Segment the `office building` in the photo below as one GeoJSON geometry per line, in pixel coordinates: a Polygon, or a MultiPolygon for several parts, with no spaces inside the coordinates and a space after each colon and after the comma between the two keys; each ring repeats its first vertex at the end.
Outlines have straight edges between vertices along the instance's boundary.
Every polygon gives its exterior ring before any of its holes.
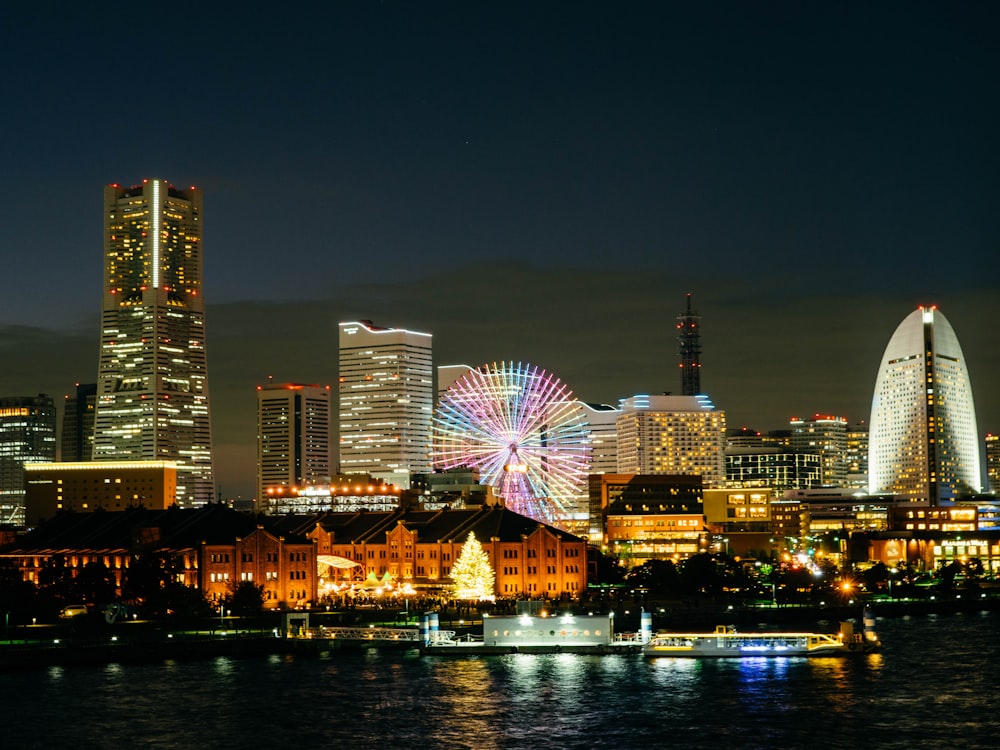
{"type": "Polygon", "coordinates": [[[0,525],[25,526],[25,508],[26,488],[24,474],[24,464],[55,461],[57,452],[56,437],[56,411],[54,401],[49,395],[40,394],[33,397],[14,397],[0,398],[0,525]]]}
{"type": "MultiPolygon", "coordinates": [[[[575,406],[581,418],[587,424],[591,451],[590,474],[617,474],[617,421],[620,411],[615,407],[605,404],[594,404],[576,401],[575,406]]],[[[604,529],[597,523],[598,520],[591,511],[591,502],[588,485],[584,485],[577,496],[572,500],[573,510],[571,518],[567,518],[564,525],[572,533],[592,539],[600,539],[604,529]]]]}
{"type": "Polygon", "coordinates": [[[920,307],[905,318],[893,333],[880,362],[872,402],[869,439],[869,490],[870,494],[887,493],[915,501],[926,501],[933,505],[950,498],[966,496],[981,491],[980,439],[977,429],[972,389],[965,359],[953,328],[943,314],[934,307],[920,307]]]}
{"type": "Polygon", "coordinates": [[[634,567],[652,559],[671,559],[689,556],[708,549],[708,542],[703,503],[703,486],[699,477],[692,475],[641,475],[623,474],[590,475],[590,493],[592,512],[601,519],[598,525],[603,529],[603,544],[611,554],[617,556],[626,567],[634,567]]]}
{"type": "Polygon", "coordinates": [[[621,413],[617,419],[618,473],[648,474],[696,475],[701,477],[705,487],[722,487],[725,479],[725,412],[716,409],[707,396],[642,396],[627,397],[621,401],[621,413]]]}
{"type": "Polygon", "coordinates": [[[94,419],[96,407],[96,398],[97,388],[96,384],[78,384],[75,388],[75,396],[65,395],[61,436],[61,449],[60,460],[66,462],[92,461],[93,449],[94,419]]]}
{"type": "Polygon", "coordinates": [[[868,462],[869,436],[868,425],[863,421],[848,426],[846,438],[846,449],[844,454],[846,467],[845,487],[857,489],[867,490],[868,484],[868,462]]]}
{"type": "Polygon", "coordinates": [[[790,421],[791,435],[791,446],[794,452],[817,454],[821,459],[821,482],[822,486],[841,487],[845,486],[847,471],[845,455],[847,447],[847,421],[844,417],[816,414],[810,420],[792,416],[790,421]]]}
{"type": "Polygon", "coordinates": [[[177,470],[175,463],[163,461],[109,462],[86,461],[76,462],[28,463],[24,467],[26,487],[25,511],[27,524],[33,527],[61,512],[121,511],[130,508],[167,509],[176,503],[177,470]]]}
{"type": "Polygon", "coordinates": [[[1000,436],[990,433],[985,436],[985,454],[986,468],[988,483],[988,491],[996,495],[1000,493],[1000,436]]]}
{"type": "Polygon", "coordinates": [[[726,488],[770,488],[777,491],[823,486],[822,473],[822,457],[816,453],[801,453],[777,446],[726,448],[725,453],[726,488]]]}
{"type": "Polygon", "coordinates": [[[181,507],[198,505],[213,500],[212,449],[205,337],[205,306],[202,291],[202,194],[194,188],[180,190],[161,180],[150,179],[135,187],[112,185],[105,187],[104,288],[93,458],[102,461],[171,461],[177,464],[177,501],[181,507]]]}
{"type": "Polygon", "coordinates": [[[341,323],[339,327],[339,443],[340,471],[345,474],[367,474],[408,490],[412,474],[430,471],[430,433],[434,396],[431,334],[377,326],[371,321],[341,323]]]}
{"type": "Polygon", "coordinates": [[[331,476],[330,457],[330,386],[293,383],[269,384],[257,387],[258,446],[257,461],[257,498],[263,508],[267,498],[276,494],[287,495],[293,490],[328,484],[331,476]]]}
{"type": "Polygon", "coordinates": [[[766,488],[754,490],[713,489],[703,491],[703,505],[706,522],[713,531],[720,534],[770,533],[771,527],[771,490],[766,488]]]}

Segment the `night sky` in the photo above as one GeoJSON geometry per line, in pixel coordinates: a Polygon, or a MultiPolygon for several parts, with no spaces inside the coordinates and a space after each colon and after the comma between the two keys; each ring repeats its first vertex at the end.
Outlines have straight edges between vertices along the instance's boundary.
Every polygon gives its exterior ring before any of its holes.
{"type": "Polygon", "coordinates": [[[734,425],[766,430],[819,411],[867,420],[879,356],[899,322],[919,304],[937,304],[956,330],[969,363],[981,432],[1000,430],[997,252],[1000,235],[999,48],[997,3],[846,2],[474,3],[358,2],[322,6],[154,6],[5,7],[0,14],[3,257],[7,276],[0,308],[0,395],[62,394],[96,378],[101,290],[103,185],[157,177],[205,191],[205,290],[217,479],[224,496],[251,495],[255,481],[255,386],[267,379],[336,383],[338,321],[362,319],[434,333],[435,364],[529,361],[556,373],[583,400],[615,404],[623,396],[679,390],[674,321],[690,291],[703,318],[703,388],[734,425]]]}

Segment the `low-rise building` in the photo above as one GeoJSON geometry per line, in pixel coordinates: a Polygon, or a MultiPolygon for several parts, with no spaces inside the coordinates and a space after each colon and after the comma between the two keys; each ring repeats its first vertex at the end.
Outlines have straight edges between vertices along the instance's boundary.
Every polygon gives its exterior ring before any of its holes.
{"type": "Polygon", "coordinates": [[[133,507],[142,507],[150,509],[166,509],[177,502],[177,465],[171,461],[86,461],[82,462],[51,462],[27,463],[24,468],[25,496],[25,518],[28,526],[34,526],[61,511],[90,512],[97,510],[118,511],[133,507]]]}
{"type": "Polygon", "coordinates": [[[335,584],[352,586],[373,578],[390,579],[430,595],[449,595],[452,568],[471,532],[477,536],[495,571],[495,594],[500,597],[541,598],[576,597],[585,590],[587,581],[587,552],[585,540],[497,505],[471,509],[428,511],[404,508],[383,512],[366,511],[275,516],[245,514],[216,503],[199,508],[156,510],[133,508],[120,512],[61,513],[0,549],[0,561],[20,571],[23,580],[39,584],[41,571],[55,558],[60,558],[74,577],[89,563],[101,563],[113,573],[119,594],[128,568],[145,552],[166,553],[172,561],[178,582],[199,589],[211,603],[226,599],[241,582],[262,586],[265,608],[304,607],[317,603],[335,584]]]}
{"type": "Polygon", "coordinates": [[[978,510],[975,505],[933,506],[908,502],[902,502],[892,506],[889,528],[893,530],[914,531],[973,532],[979,530],[978,517],[978,510]]]}
{"type": "Polygon", "coordinates": [[[953,562],[965,563],[973,559],[980,561],[984,575],[994,577],[1000,573],[1000,530],[993,529],[973,533],[936,530],[888,531],[852,534],[851,545],[857,549],[856,559],[883,563],[888,567],[909,566],[916,570],[931,571],[953,562]]]}
{"type": "Polygon", "coordinates": [[[630,568],[651,559],[672,559],[686,557],[707,549],[708,543],[702,496],[703,487],[700,475],[603,474],[590,476],[591,506],[593,512],[599,513],[604,534],[604,548],[611,554],[617,556],[630,568]]]}
{"type": "Polygon", "coordinates": [[[41,571],[58,557],[74,578],[87,564],[100,563],[112,573],[120,593],[127,569],[144,553],[168,554],[173,563],[177,582],[200,590],[211,603],[227,598],[242,581],[262,586],[265,608],[300,607],[317,601],[317,560],[315,543],[306,537],[272,529],[265,518],[247,515],[218,504],[209,504],[198,508],[157,510],[135,507],[122,511],[62,512],[0,549],[0,560],[20,571],[23,580],[39,584],[41,571]]]}
{"type": "Polygon", "coordinates": [[[479,508],[427,510],[401,508],[387,513],[332,513],[286,520],[284,526],[295,533],[303,534],[316,541],[320,563],[325,563],[324,586],[351,587],[367,579],[391,580],[429,594],[447,594],[452,568],[470,534],[474,534],[489,558],[495,573],[495,595],[501,597],[576,597],[585,590],[587,581],[587,557],[585,540],[499,506],[486,506],[479,508]]]}

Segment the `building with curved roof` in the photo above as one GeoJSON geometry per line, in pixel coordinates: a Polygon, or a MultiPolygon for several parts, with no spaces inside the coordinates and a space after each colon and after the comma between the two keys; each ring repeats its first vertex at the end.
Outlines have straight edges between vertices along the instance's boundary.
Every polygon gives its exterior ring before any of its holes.
{"type": "Polygon", "coordinates": [[[941,312],[932,306],[918,308],[901,322],[890,339],[880,363],[872,401],[869,440],[869,493],[889,493],[915,501],[937,502],[981,491],[980,451],[971,383],[964,356],[953,328],[941,312]]]}

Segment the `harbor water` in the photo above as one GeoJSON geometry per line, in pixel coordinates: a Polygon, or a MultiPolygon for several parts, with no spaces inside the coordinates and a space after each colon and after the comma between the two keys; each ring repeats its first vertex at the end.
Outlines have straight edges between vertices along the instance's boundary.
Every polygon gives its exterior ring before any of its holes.
{"type": "Polygon", "coordinates": [[[1000,615],[985,612],[878,620],[883,649],[878,654],[840,658],[647,659],[639,655],[516,654],[462,657],[422,656],[414,650],[333,651],[317,655],[274,656],[22,670],[0,674],[4,748],[269,748],[298,746],[336,748],[611,748],[654,747],[702,748],[931,747],[994,748],[1000,735],[1000,714],[994,706],[1000,685],[1000,615]]]}

